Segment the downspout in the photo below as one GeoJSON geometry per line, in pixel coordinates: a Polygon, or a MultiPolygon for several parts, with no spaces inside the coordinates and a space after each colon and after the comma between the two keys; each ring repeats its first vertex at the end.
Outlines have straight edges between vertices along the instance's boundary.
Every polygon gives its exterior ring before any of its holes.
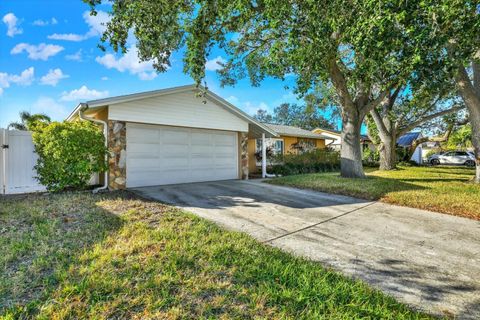
{"type": "MultiPolygon", "coordinates": [[[[103,132],[105,139],[105,147],[108,148],[108,125],[105,121],[97,119],[87,117],[82,113],[88,109],[88,104],[82,104],[81,108],[79,109],[78,114],[80,119],[86,121],[90,121],[99,124],[103,126],[103,132]]],[[[96,193],[97,193],[102,190],[106,190],[108,187],[108,170],[106,170],[104,174],[104,185],[100,187],[96,188],[91,192],[96,193]]],[[[105,158],[106,163],[108,163],[108,153],[107,155],[106,153],[105,158]]]]}

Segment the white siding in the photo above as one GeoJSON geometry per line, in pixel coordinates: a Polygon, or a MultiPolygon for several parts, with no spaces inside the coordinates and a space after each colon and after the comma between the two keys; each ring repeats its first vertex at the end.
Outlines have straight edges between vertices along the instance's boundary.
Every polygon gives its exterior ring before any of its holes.
{"type": "Polygon", "coordinates": [[[167,125],[184,127],[201,128],[233,131],[248,132],[248,123],[216,103],[209,100],[204,105],[202,97],[196,97],[194,91],[187,91],[133,101],[116,104],[109,106],[109,119],[113,120],[142,123],[167,125]]]}
{"type": "Polygon", "coordinates": [[[144,125],[127,123],[127,187],[135,187],[220,180],[238,179],[238,148],[236,132],[150,125],[144,125]]]}

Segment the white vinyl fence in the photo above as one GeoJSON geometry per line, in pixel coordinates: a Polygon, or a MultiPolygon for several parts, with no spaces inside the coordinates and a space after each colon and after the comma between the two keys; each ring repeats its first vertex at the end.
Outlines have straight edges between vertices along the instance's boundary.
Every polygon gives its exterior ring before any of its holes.
{"type": "Polygon", "coordinates": [[[34,146],[32,140],[31,133],[27,131],[10,130],[0,129],[0,194],[12,194],[32,192],[45,191],[45,187],[39,184],[35,178],[36,174],[34,167],[37,160],[37,156],[34,151],[34,146]]]}

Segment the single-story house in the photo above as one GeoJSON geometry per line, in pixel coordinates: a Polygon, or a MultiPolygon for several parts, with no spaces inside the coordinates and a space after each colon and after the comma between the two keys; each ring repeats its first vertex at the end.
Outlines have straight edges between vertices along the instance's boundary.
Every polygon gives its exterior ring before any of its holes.
{"type": "Polygon", "coordinates": [[[219,96],[204,88],[193,85],[172,88],[120,96],[80,103],[66,119],[70,121],[80,119],[93,121],[103,125],[110,155],[108,163],[109,171],[100,181],[112,189],[158,185],[235,179],[248,179],[249,167],[248,144],[256,139],[278,138],[278,134],[270,127],[257,121],[219,96]]]}
{"type": "MultiPolygon", "coordinates": [[[[323,135],[327,137],[326,142],[326,146],[335,150],[340,151],[341,147],[341,132],[339,131],[329,129],[319,128],[315,128],[312,132],[323,135]]],[[[371,140],[367,135],[361,135],[360,140],[362,147],[362,151],[368,148],[373,151],[377,149],[371,140]]]]}
{"type": "MultiPolygon", "coordinates": [[[[324,135],[312,132],[298,127],[292,126],[264,123],[263,123],[262,124],[269,128],[277,134],[277,137],[265,139],[267,148],[271,148],[275,155],[297,154],[306,151],[325,148],[325,142],[329,137],[324,135]]],[[[255,155],[261,153],[262,145],[262,139],[252,138],[248,141],[249,167],[249,171],[252,172],[256,171],[262,166],[261,162],[255,155]]]]}

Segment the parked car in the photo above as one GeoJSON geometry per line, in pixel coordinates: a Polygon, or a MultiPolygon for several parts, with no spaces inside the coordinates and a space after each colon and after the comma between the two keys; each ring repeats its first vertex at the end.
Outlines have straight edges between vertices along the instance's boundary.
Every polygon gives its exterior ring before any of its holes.
{"type": "Polygon", "coordinates": [[[428,159],[428,163],[432,165],[448,164],[449,165],[463,165],[471,167],[475,166],[475,158],[473,153],[464,151],[448,151],[448,152],[431,155],[428,159]]]}

